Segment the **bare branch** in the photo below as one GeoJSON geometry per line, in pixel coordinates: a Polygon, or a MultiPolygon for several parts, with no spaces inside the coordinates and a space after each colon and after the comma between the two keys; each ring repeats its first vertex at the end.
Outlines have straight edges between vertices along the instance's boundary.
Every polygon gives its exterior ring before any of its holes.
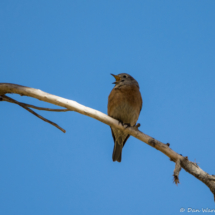
{"type": "Polygon", "coordinates": [[[179,183],[178,178],[180,166],[188,172],[204,183],[210,189],[213,194],[215,199],[215,175],[210,175],[204,171],[196,164],[190,161],[186,158],[172,150],[169,146],[169,144],[165,144],[145,134],[138,130],[138,128],[132,127],[125,128],[116,120],[99,111],[93,109],[82,105],[74,101],[70,100],[44,92],[40,90],[19,85],[13,84],[4,83],[0,83],[0,96],[9,93],[14,93],[31,97],[53,104],[63,107],[69,110],[75,111],[81,114],[91,117],[100,121],[110,126],[114,127],[127,133],[142,141],[156,149],[160,151],[170,158],[170,160],[176,162],[176,167],[174,173],[177,177],[176,182],[179,183]]]}
{"type": "Polygon", "coordinates": [[[59,129],[63,132],[65,133],[67,131],[65,130],[55,123],[43,117],[35,112],[29,108],[23,103],[21,103],[7,96],[3,95],[0,97],[2,97],[4,101],[6,101],[17,104],[18,105],[25,109],[31,113],[44,121],[49,123],[59,129]]]}
{"type": "Polygon", "coordinates": [[[181,161],[179,158],[175,163],[175,167],[173,177],[174,175],[174,183],[177,185],[179,182],[180,184],[179,179],[179,173],[181,169],[181,161]]]}
{"type": "Polygon", "coordinates": [[[4,95],[5,96],[1,96],[2,100],[2,101],[6,101],[12,103],[18,104],[19,105],[23,105],[23,106],[39,110],[49,111],[58,112],[63,112],[72,111],[68,109],[55,109],[47,108],[39,107],[32,105],[20,102],[17,101],[9,97],[4,95]]]}

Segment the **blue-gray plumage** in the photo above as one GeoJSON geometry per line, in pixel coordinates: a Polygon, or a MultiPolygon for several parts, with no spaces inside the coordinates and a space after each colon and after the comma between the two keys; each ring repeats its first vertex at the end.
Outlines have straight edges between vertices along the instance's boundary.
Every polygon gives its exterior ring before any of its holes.
{"type": "MultiPolygon", "coordinates": [[[[122,123],[130,126],[134,126],[138,119],[142,106],[142,98],[139,89],[139,85],[137,81],[131,76],[125,73],[122,73],[118,75],[113,75],[117,81],[114,82],[115,86],[112,90],[108,98],[108,115],[118,120],[122,123]]],[[[122,149],[130,135],[127,134],[122,131],[115,128],[111,127],[112,134],[114,141],[114,146],[112,158],[114,162],[115,161],[121,162],[122,149]]]]}

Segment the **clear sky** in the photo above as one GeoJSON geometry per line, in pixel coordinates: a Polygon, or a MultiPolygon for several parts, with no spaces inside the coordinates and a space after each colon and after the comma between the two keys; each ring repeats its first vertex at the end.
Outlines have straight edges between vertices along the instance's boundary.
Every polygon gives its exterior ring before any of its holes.
{"type": "MultiPolygon", "coordinates": [[[[128,73],[138,81],[143,99],[143,107],[138,122],[142,124],[139,130],[165,143],[169,142],[172,149],[198,163],[201,168],[210,174],[215,174],[215,143],[214,139],[215,129],[215,0],[131,1],[124,0],[92,1],[28,1],[0,0],[0,66],[1,82],[13,83],[40,89],[46,92],[70,99],[103,112],[107,113],[107,98],[112,88],[114,79],[110,74],[128,73]]],[[[112,162],[113,141],[109,127],[93,119],[75,112],[59,113],[36,111],[43,116],[55,122],[67,130],[66,134],[39,119],[18,106],[1,101],[0,106],[1,113],[0,170],[0,214],[5,215],[46,215],[73,214],[78,215],[89,214],[98,215],[121,214],[125,215],[138,214],[180,214],[180,208],[187,208],[199,209],[206,208],[215,209],[212,193],[204,184],[182,169],[179,177],[180,183],[177,187],[173,182],[174,164],[165,155],[133,137],[129,138],[123,150],[122,163],[112,162]]],[[[54,107],[54,106],[34,99],[10,95],[17,100],[45,107],[54,107]]]]}

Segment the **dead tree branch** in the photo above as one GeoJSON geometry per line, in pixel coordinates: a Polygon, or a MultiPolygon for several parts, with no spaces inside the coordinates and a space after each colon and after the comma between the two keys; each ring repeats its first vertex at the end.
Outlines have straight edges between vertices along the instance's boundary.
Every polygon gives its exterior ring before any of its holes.
{"type": "Polygon", "coordinates": [[[16,104],[25,106],[31,108],[39,110],[47,111],[60,112],[66,112],[71,110],[67,109],[55,109],[47,108],[39,107],[32,105],[20,102],[17,101],[9,97],[4,95],[5,96],[0,96],[2,97],[2,101],[6,101],[11,103],[15,103],[16,104]]]}
{"type": "Polygon", "coordinates": [[[175,163],[175,167],[173,177],[174,175],[174,183],[177,185],[179,182],[180,184],[179,179],[179,175],[181,168],[181,161],[179,158],[175,163]]]}
{"type": "Polygon", "coordinates": [[[38,89],[31,88],[19,85],[6,83],[0,83],[0,96],[9,93],[14,93],[31,97],[53,104],[60,106],[72,111],[75,111],[81,114],[86,115],[93,118],[98,120],[108,125],[116,128],[122,130],[127,133],[142,141],[156,149],[160,151],[170,158],[170,160],[175,162],[176,166],[174,171],[174,175],[175,183],[178,184],[180,179],[178,177],[181,167],[201,181],[210,189],[214,196],[215,201],[215,175],[210,175],[201,169],[197,164],[192,162],[188,160],[188,158],[181,155],[172,150],[169,146],[169,144],[165,144],[139,131],[137,127],[134,128],[132,127],[125,128],[116,120],[99,111],[93,109],[82,105],[74,101],[70,100],[44,92],[38,89]]]}
{"type": "MultiPolygon", "coordinates": [[[[26,103],[21,103],[7,96],[3,95],[1,96],[2,100],[2,101],[6,101],[12,103],[14,103],[20,106],[34,115],[46,122],[49,123],[59,129],[63,132],[65,133],[67,131],[65,130],[55,123],[43,117],[35,112],[29,108],[29,106],[36,109],[41,110],[47,110],[45,111],[50,110],[48,109],[50,108],[42,108],[31,105],[25,104],[26,103]]],[[[58,110],[61,110],[62,109],[50,109],[51,112],[52,111],[57,110],[59,111],[57,112],[61,112],[58,110]]],[[[63,109],[62,111],[68,111],[68,109],[63,109]]]]}

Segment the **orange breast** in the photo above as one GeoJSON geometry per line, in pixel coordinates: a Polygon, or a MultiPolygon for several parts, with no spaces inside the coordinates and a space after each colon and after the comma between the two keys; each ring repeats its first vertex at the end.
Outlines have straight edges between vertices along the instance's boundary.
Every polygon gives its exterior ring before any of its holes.
{"type": "Polygon", "coordinates": [[[114,88],[111,92],[108,98],[108,115],[123,122],[124,123],[129,123],[133,126],[135,124],[139,116],[140,111],[142,107],[142,100],[140,92],[138,87],[134,86],[125,86],[121,88],[114,88]]]}

